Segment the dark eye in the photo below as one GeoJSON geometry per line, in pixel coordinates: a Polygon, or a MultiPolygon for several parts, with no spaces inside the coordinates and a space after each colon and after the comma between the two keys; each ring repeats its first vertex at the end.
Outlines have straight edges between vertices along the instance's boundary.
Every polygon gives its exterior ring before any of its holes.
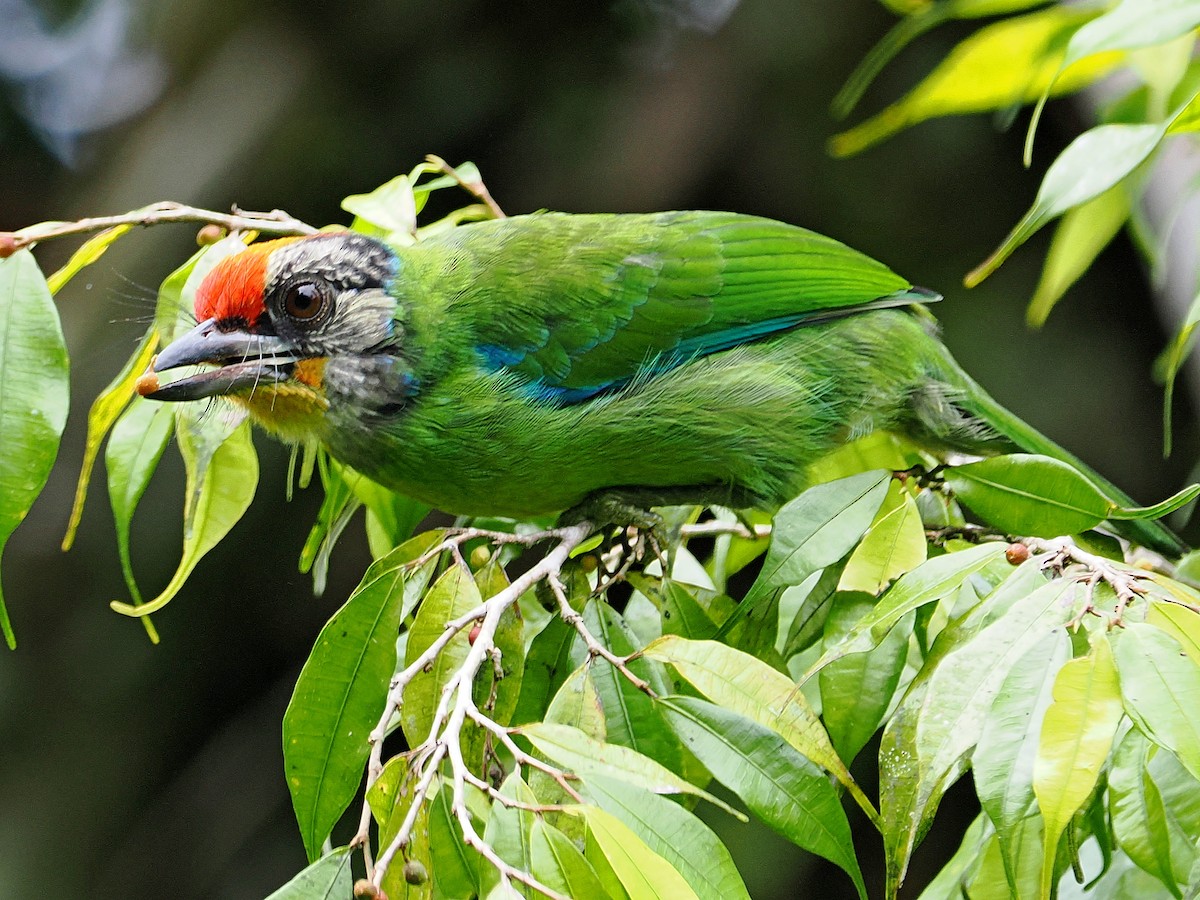
{"type": "Polygon", "coordinates": [[[328,295],[319,285],[313,282],[299,282],[289,286],[285,291],[283,297],[283,308],[286,314],[295,321],[310,322],[322,316],[328,305],[328,295]]]}

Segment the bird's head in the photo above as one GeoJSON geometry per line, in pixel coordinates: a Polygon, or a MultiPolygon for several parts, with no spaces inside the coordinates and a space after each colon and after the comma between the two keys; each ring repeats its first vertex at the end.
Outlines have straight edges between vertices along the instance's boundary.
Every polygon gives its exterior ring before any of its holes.
{"type": "Polygon", "coordinates": [[[359,234],[340,232],[262,242],[221,260],[199,285],[195,299],[196,326],[163,349],[139,384],[139,392],[151,399],[176,402],[224,395],[246,406],[258,421],[287,439],[302,439],[319,429],[332,405],[348,406],[357,414],[394,406],[411,393],[414,385],[402,358],[403,328],[397,320],[397,301],[391,290],[399,262],[389,246],[359,234]],[[157,373],[201,363],[216,367],[161,385],[157,373]]]}

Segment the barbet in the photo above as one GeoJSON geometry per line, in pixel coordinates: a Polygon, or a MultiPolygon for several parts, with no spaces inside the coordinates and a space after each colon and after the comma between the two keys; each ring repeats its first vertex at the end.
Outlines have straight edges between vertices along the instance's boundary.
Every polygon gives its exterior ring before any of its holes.
{"type": "MultiPolygon", "coordinates": [[[[166,347],[153,363],[156,373],[203,362],[217,367],[162,385],[148,378],[141,390],[154,400],[183,401],[221,395],[245,406],[256,421],[288,442],[317,441],[339,460],[399,493],[456,514],[522,517],[565,510],[699,503],[771,508],[797,495],[809,482],[809,464],[848,441],[880,429],[900,434],[938,456],[1025,451],[1052,455],[1088,472],[1078,460],[992,400],[952,359],[923,304],[939,298],[836,240],[773,220],[728,213],[674,212],[645,215],[534,214],[462,226],[413,246],[395,247],[350,231],[262,242],[219,262],[196,291],[196,327],[166,347]]],[[[1127,537],[1165,552],[1178,552],[1178,540],[1155,522],[1115,523],[1127,537]]],[[[1087,473],[1115,502],[1129,499],[1093,472],[1087,473]]]]}

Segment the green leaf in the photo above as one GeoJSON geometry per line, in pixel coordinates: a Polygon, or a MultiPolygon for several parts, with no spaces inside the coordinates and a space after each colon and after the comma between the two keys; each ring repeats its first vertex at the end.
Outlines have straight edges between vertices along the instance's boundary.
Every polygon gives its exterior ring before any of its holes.
{"type": "Polygon", "coordinates": [[[850,774],[846,766],[833,747],[822,723],[801,692],[789,677],[750,655],[713,641],[691,641],[675,636],[664,636],[646,647],[643,655],[672,665],[681,676],[716,704],[732,712],[750,719],[780,735],[792,747],[810,761],[832,773],[849,791],[872,819],[877,818],[877,813],[850,774]]]}
{"type": "Polygon", "coordinates": [[[1129,623],[1114,641],[1114,650],[1126,712],[1151,740],[1174,753],[1193,776],[1200,779],[1200,668],[1170,635],[1149,624],[1129,623]]]}
{"type": "Polygon", "coordinates": [[[68,525],[62,543],[63,552],[69,550],[72,545],[83,511],[94,464],[105,436],[135,396],[134,384],[148,366],[157,346],[157,335],[152,328],[144,336],[140,345],[117,376],[93,402],[89,411],[84,455],[68,525]]]}
{"type": "Polygon", "coordinates": [[[1200,3],[1195,0],[1123,0],[1108,12],[1081,27],[1070,39],[1063,62],[1065,66],[1091,55],[1108,51],[1133,49],[1166,43],[1200,26],[1200,3]]]}
{"type": "Polygon", "coordinates": [[[1192,484],[1173,495],[1160,503],[1145,507],[1117,507],[1110,511],[1108,518],[1115,520],[1155,520],[1170,514],[1194,501],[1200,494],[1200,484],[1192,484]]]}
{"type": "Polygon", "coordinates": [[[862,899],[867,895],[851,840],[849,825],[833,785],[816,765],[795,751],[781,736],[755,722],[698,698],[674,697],[661,701],[670,722],[685,743],[718,780],[739,796],[762,821],[798,846],[834,862],[850,875],[862,899]]]}
{"type": "Polygon", "coordinates": [[[907,613],[951,594],[970,577],[1003,559],[1005,546],[999,543],[986,543],[931,559],[900,578],[882,597],[871,612],[841,641],[826,650],[804,675],[802,681],[807,680],[831,662],[853,653],[867,652],[883,641],[896,623],[907,613]]]}
{"type": "Polygon", "coordinates": [[[135,605],[141,603],[142,599],[133,572],[130,551],[130,530],[132,517],[171,435],[174,422],[173,411],[169,405],[144,400],[139,397],[134,400],[114,425],[106,448],[105,461],[108,477],[108,491],[116,530],[118,551],[126,584],[135,605]]]}
{"type": "Polygon", "coordinates": [[[1153,746],[1138,729],[1130,729],[1117,747],[1108,776],[1108,794],[1113,834],[1121,848],[1139,867],[1158,878],[1176,898],[1182,896],[1172,874],[1170,836],[1162,797],[1148,771],[1149,756],[1153,746]]]}
{"type": "MultiPolygon", "coordinates": [[[[410,777],[407,757],[397,755],[387,762],[379,776],[368,790],[366,796],[372,812],[379,825],[377,846],[384,849],[390,845],[402,826],[410,807],[415,783],[410,777]]],[[[404,849],[404,859],[422,863],[428,872],[434,870],[430,845],[429,806],[424,804],[417,814],[411,832],[412,836],[404,849]]],[[[398,900],[429,900],[432,894],[432,884],[429,879],[417,885],[409,884],[404,877],[403,867],[399,864],[387,869],[381,885],[383,892],[398,900]]]]}
{"type": "Polygon", "coordinates": [[[717,636],[729,634],[737,624],[743,622],[778,588],[801,584],[814,572],[840,560],[855,546],[872,522],[887,493],[890,472],[877,469],[815,486],[781,508],[774,518],[771,543],[759,576],[734,613],[721,626],[717,636]]]}
{"type": "Polygon", "coordinates": [[[46,281],[52,294],[57,294],[59,290],[84,268],[98,261],[115,241],[131,230],[133,225],[123,224],[106,229],[91,237],[74,252],[65,265],[52,274],[46,281]]]}
{"type": "MultiPolygon", "coordinates": [[[[521,871],[528,872],[532,871],[532,859],[530,838],[535,816],[531,810],[510,806],[497,800],[491,804],[490,814],[483,836],[485,841],[503,861],[521,871]]],[[[537,799],[521,777],[519,771],[513,770],[499,787],[501,795],[530,806],[537,804],[537,799]]],[[[481,866],[482,894],[487,895],[499,882],[499,872],[491,865],[485,861],[481,866]]],[[[527,886],[518,886],[519,895],[529,897],[534,895],[527,886]]]]}
{"type": "Polygon", "coordinates": [[[1037,287],[1027,309],[1027,323],[1034,327],[1043,325],[1054,306],[1090,266],[1099,254],[1118,233],[1130,214],[1130,196],[1124,184],[1118,184],[1090,200],[1065,212],[1051,242],[1037,287]]]}
{"type": "Polygon", "coordinates": [[[653,852],[639,837],[617,818],[609,813],[592,806],[576,806],[573,810],[585,819],[590,836],[594,839],[631,900],[696,900],[697,896],[680,873],[661,856],[653,852]]]}
{"type": "MultiPolygon", "coordinates": [[[[526,654],[525,671],[517,706],[512,717],[512,722],[521,723],[542,720],[554,693],[577,666],[570,657],[577,637],[576,631],[559,616],[554,614],[533,639],[526,654]]],[[[564,580],[569,601],[575,611],[582,611],[592,589],[577,564],[572,564],[564,570],[564,580]]]]}
{"type": "Polygon", "coordinates": [[[592,664],[586,663],[574,671],[562,684],[548,706],[545,717],[546,723],[557,723],[577,728],[592,739],[603,742],[607,736],[603,709],[598,693],[590,675],[592,664]]]}
{"type": "MultiPolygon", "coordinates": [[[[517,704],[523,679],[525,659],[525,646],[522,620],[514,603],[502,613],[495,633],[494,648],[498,658],[493,654],[492,664],[483,666],[475,681],[474,697],[480,708],[488,712],[494,721],[502,725],[509,725],[517,704]]],[[[509,587],[509,581],[498,556],[494,557],[477,572],[475,578],[481,597],[490,598],[509,587]]],[[[481,744],[480,751],[486,752],[481,744]]]]}
{"type": "Polygon", "coordinates": [[[1032,454],[1012,454],[993,457],[978,462],[950,468],[946,473],[946,481],[958,499],[988,523],[1010,534],[1048,538],[1078,533],[1093,528],[1105,519],[1113,505],[1085,476],[1069,464],[1049,457],[1032,454]]]}
{"type": "Polygon", "coordinates": [[[1055,80],[1068,37],[1095,14],[1091,11],[1055,6],[1049,9],[1005,20],[980,28],[951,50],[944,60],[919,84],[903,98],[857,126],[832,138],[828,147],[833,155],[843,157],[858,153],[908,127],[935,117],[981,112],[1034,102],[1049,89],[1055,96],[1077,90],[1109,72],[1120,58],[1115,54],[1093,57],[1073,65],[1055,80]]]}
{"type": "Polygon", "coordinates": [[[1147,609],[1146,622],[1160,629],[1177,640],[1195,664],[1200,665],[1200,614],[1177,603],[1150,602],[1147,609]]]}
{"type": "Polygon", "coordinates": [[[1093,791],[1111,748],[1117,727],[1122,717],[1121,692],[1111,646],[1105,636],[1099,635],[1086,657],[1071,660],[1060,669],[1054,683],[1052,704],[1046,711],[1034,766],[1033,789],[1045,823],[1044,842],[1045,863],[1042,873],[1042,896],[1049,896],[1054,877],[1053,866],[1048,863],[1053,859],[1061,836],[1073,817],[1093,791]]]}
{"type": "MultiPolygon", "coordinates": [[[[458,618],[481,605],[482,596],[470,572],[460,565],[452,564],[434,584],[423,599],[415,620],[410,629],[407,643],[405,665],[410,665],[443,634],[445,622],[458,618]]],[[[412,747],[429,737],[435,711],[443,688],[471,651],[467,631],[463,630],[446,645],[429,666],[415,676],[406,689],[401,717],[404,733],[412,747]]]]}
{"type": "MultiPolygon", "coordinates": [[[[705,900],[749,900],[749,894],[725,845],[700,819],[676,803],[628,784],[593,774],[585,779],[584,792],[588,799],[623,822],[654,852],[660,855],[684,877],[699,897],[705,900]]],[[[573,894],[569,896],[597,896],[573,894]]]]}
{"type": "Polygon", "coordinates": [[[1111,124],[1096,126],[1074,139],[1049,167],[1033,204],[999,247],[963,280],[967,287],[973,287],[990,275],[1024,242],[1046,224],[1069,209],[1088,202],[1112,188],[1128,176],[1158,148],[1170,124],[1169,119],[1159,124],[1111,124]]]}
{"type": "MultiPolygon", "coordinates": [[[[908,656],[915,616],[910,612],[896,624],[881,643],[869,652],[849,655],[831,663],[820,671],[819,680],[824,721],[834,746],[842,759],[853,761],[878,728],[891,704],[908,656]]],[[[841,639],[858,622],[874,608],[873,598],[863,594],[842,594],[837,597],[826,624],[826,643],[831,645],[841,639]]]]}
{"type": "Polygon", "coordinates": [[[964,885],[970,873],[976,866],[994,835],[988,817],[981,813],[967,828],[956,852],[919,896],[917,900],[962,900],[964,893],[964,885]]]}
{"type": "Polygon", "coordinates": [[[865,536],[852,553],[837,588],[843,591],[860,591],[874,595],[894,579],[923,563],[927,557],[927,546],[923,524],[914,500],[898,479],[892,479],[883,503],[865,536]]]}
{"type": "Polygon", "coordinates": [[[378,721],[396,662],[396,641],[404,592],[405,566],[412,560],[404,546],[370,567],[344,606],[325,624],[301,672],[284,717],[283,736],[285,771],[303,841],[311,861],[319,854],[322,845],[357,790],[370,748],[367,738],[378,721]]]}
{"type": "Polygon", "coordinates": [[[258,464],[251,439],[249,422],[243,422],[213,449],[206,445],[203,435],[191,429],[177,426],[176,435],[187,473],[183,551],[175,573],[166,587],[156,598],[144,604],[135,605],[114,601],[110,605],[115,611],[128,616],[144,616],[162,608],[178,593],[199,561],[225,537],[242,516],[252,500],[258,478],[258,464]]]}
{"type": "Polygon", "coordinates": [[[593,897],[602,898],[607,895],[595,871],[572,841],[561,831],[538,817],[534,820],[530,836],[531,874],[544,884],[568,897],[577,898],[593,897]]]}
{"type": "Polygon", "coordinates": [[[402,174],[395,177],[370,193],[350,195],[342,200],[341,208],[357,217],[351,227],[362,231],[364,223],[388,233],[415,234],[417,209],[410,177],[402,174]]]}
{"type": "Polygon", "coordinates": [[[987,713],[971,762],[976,793],[985,812],[995,826],[1009,886],[1016,891],[1018,874],[1024,867],[1021,857],[1028,848],[1041,857],[1041,837],[1031,849],[1023,839],[1028,817],[1035,812],[1033,772],[1045,712],[1052,700],[1051,690],[1058,672],[1071,656],[1071,643],[1065,631],[1055,630],[1044,635],[1006,675],[987,713]]]}
{"type": "Polygon", "coordinates": [[[577,728],[562,724],[545,722],[525,725],[518,730],[542,755],[577,774],[585,776],[597,774],[625,782],[650,792],[662,794],[688,794],[703,798],[733,814],[738,815],[722,801],[685,780],[653,760],[625,746],[598,741],[577,728]]]}
{"type": "MultiPolygon", "coordinates": [[[[24,249],[0,261],[0,382],[5,388],[0,394],[0,538],[0,554],[16,527],[21,523],[44,486],[55,460],[68,409],[68,358],[57,313],[45,281],[32,255],[24,249]]],[[[11,650],[17,642],[0,592],[0,628],[11,650]]]]}
{"type": "Polygon", "coordinates": [[[283,886],[270,894],[267,900],[342,900],[351,896],[352,884],[351,851],[349,847],[340,847],[313,862],[283,886]]]}
{"type": "MultiPolygon", "coordinates": [[[[653,759],[673,772],[684,771],[682,749],[677,738],[663,719],[662,714],[651,698],[633,685],[612,666],[604,662],[597,662],[592,669],[592,678],[604,709],[608,742],[629,747],[653,759]]],[[[605,602],[593,599],[584,610],[584,622],[599,642],[621,658],[640,650],[640,645],[620,616],[605,602]]],[[[655,692],[661,695],[669,692],[666,679],[660,664],[644,658],[631,660],[629,667],[635,675],[648,681],[655,692]]],[[[582,664],[590,655],[578,640],[573,646],[573,658],[576,665],[582,664]]]]}
{"type": "Polygon", "coordinates": [[[1069,604],[1064,604],[1064,595],[1074,590],[1074,584],[1058,579],[1018,599],[978,632],[968,625],[940,633],[926,660],[925,665],[885,728],[880,750],[881,812],[885,826],[883,831],[888,860],[888,882],[891,893],[901,885],[912,853],[924,835],[947,788],[963,773],[972,748],[976,745],[993,702],[1010,670],[1050,631],[1061,628],[1073,613],[1069,604]]]}
{"type": "Polygon", "coordinates": [[[480,873],[484,867],[491,866],[477,851],[465,842],[460,825],[451,809],[452,799],[452,788],[443,783],[431,800],[429,817],[430,851],[433,864],[431,871],[438,896],[458,898],[473,897],[481,893],[480,873]]]}

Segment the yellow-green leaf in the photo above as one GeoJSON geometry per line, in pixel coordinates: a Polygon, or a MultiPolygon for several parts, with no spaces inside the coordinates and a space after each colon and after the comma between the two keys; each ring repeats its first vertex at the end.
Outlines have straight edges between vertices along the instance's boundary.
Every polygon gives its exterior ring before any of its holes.
{"type": "Polygon", "coordinates": [[[52,294],[57,294],[62,287],[81,270],[99,260],[110,246],[118,239],[132,229],[133,225],[123,224],[105,230],[93,236],[77,249],[64,266],[52,274],[47,280],[48,285],[52,294]]]}
{"type": "Polygon", "coordinates": [[[838,589],[876,594],[892,580],[924,562],[927,555],[927,544],[920,514],[910,493],[904,489],[899,480],[893,479],[883,503],[867,533],[852,553],[839,582],[838,589]]]}
{"type": "MultiPolygon", "coordinates": [[[[1117,727],[1123,715],[1120,686],[1111,646],[1106,636],[1100,635],[1094,642],[1088,655],[1066,663],[1055,678],[1052,703],[1046,711],[1034,766],[1033,789],[1045,823],[1044,856],[1047,861],[1054,859],[1060,837],[1072,818],[1092,792],[1110,752],[1117,727]]],[[[1054,876],[1054,866],[1046,863],[1042,870],[1042,896],[1049,896],[1054,876]]]]}
{"type": "Polygon", "coordinates": [[[586,821],[589,834],[594,839],[631,900],[699,900],[683,876],[662,857],[655,853],[633,832],[613,815],[592,806],[577,806],[572,809],[586,821]]]}

